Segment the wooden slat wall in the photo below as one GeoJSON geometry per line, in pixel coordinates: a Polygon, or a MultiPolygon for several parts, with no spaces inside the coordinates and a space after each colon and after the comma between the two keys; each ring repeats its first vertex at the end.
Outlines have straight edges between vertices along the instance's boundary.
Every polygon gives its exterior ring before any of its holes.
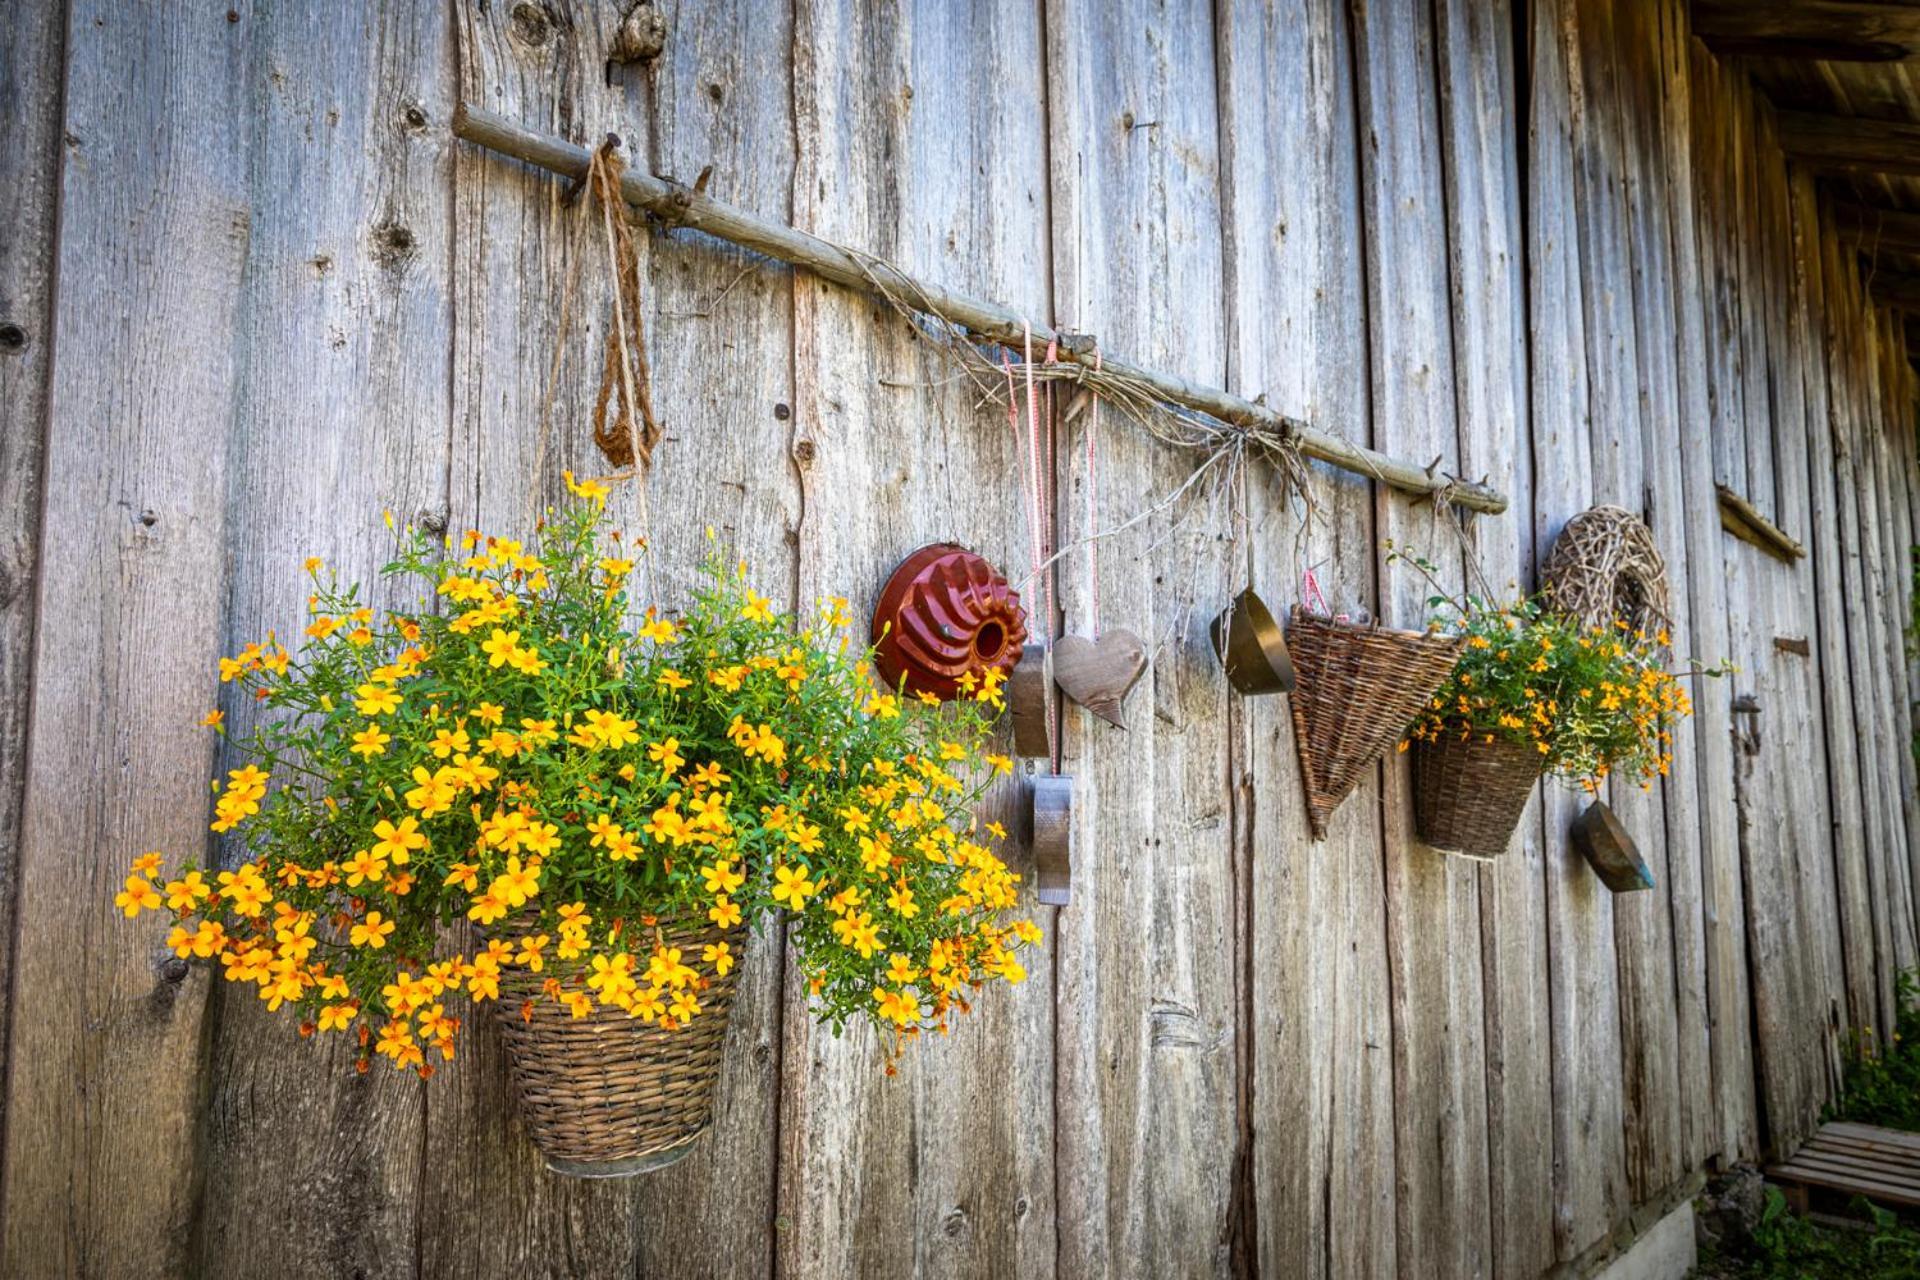
{"type": "MultiPolygon", "coordinates": [[[[1874,308],[1814,179],[1781,162],[1767,100],[1687,34],[1684,0],[1085,2],[664,1],[666,53],[643,66],[608,61],[620,0],[185,9],[70,0],[1,33],[0,385],[0,1116],[0,1271],[22,1275],[1531,1276],[1588,1250],[1692,1170],[1793,1146],[1815,1123],[1852,1036],[1889,1027],[1895,974],[1920,960],[1908,553],[1917,520],[1915,378],[1900,316],[1874,308]],[[1456,535],[1434,508],[1316,465],[1308,508],[1263,464],[1102,544],[1100,589],[1070,560],[1056,605],[1067,630],[1129,626],[1153,653],[1122,733],[1066,709],[1064,755],[1079,784],[1075,904],[1047,910],[1030,977],[883,1076],[875,1037],[816,1028],[775,927],[752,943],[712,1133],[686,1164],[636,1183],[584,1184],[548,1176],[505,1106],[499,1041],[482,1018],[461,1061],[430,1082],[352,1071],[245,998],[171,966],[152,929],[120,923],[109,902],[132,854],[204,847],[212,658],[300,615],[295,568],[311,552],[363,578],[383,559],[382,507],[447,528],[524,526],[569,466],[594,467],[587,422],[608,281],[569,184],[451,142],[444,126],[460,98],[586,142],[616,130],[656,172],[712,175],[712,192],[1395,453],[1493,479],[1513,505],[1456,535]],[[1700,688],[1669,779],[1608,792],[1660,878],[1656,892],[1611,898],[1567,847],[1577,794],[1545,786],[1502,859],[1474,865],[1414,841],[1405,760],[1383,761],[1317,843],[1308,838],[1287,701],[1231,697],[1206,646],[1207,620],[1248,582],[1284,608],[1312,567],[1336,607],[1415,621],[1428,590],[1381,549],[1391,537],[1465,584],[1472,555],[1497,587],[1527,582],[1565,520],[1596,500],[1644,513],[1670,564],[1677,652],[1742,667],[1700,688]],[[1787,565],[1721,533],[1713,484],[1739,489],[1810,548],[1787,565]],[[1735,694],[1760,700],[1758,752],[1735,746],[1735,694]]],[[[650,485],[651,526],[671,602],[712,525],[788,603],[870,589],[915,544],[957,535],[1023,576],[1028,544],[1007,423],[889,310],[688,231],[644,237],[657,402],[668,432],[650,485]]],[[[1181,482],[1192,464],[1109,413],[1090,467],[1084,414],[1056,442],[1058,535],[1121,523],[1181,482]]]]}

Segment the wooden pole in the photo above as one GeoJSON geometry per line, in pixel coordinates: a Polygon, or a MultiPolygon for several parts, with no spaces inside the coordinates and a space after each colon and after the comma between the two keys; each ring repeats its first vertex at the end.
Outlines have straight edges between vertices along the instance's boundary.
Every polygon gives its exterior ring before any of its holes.
{"type": "MultiPolygon", "coordinates": [[[[1029,322],[1036,343],[1060,342],[1059,358],[1092,368],[1095,349],[1084,336],[1065,333],[1004,308],[910,276],[874,258],[857,258],[845,249],[797,229],[714,200],[697,189],[630,168],[621,177],[625,199],[670,224],[692,227],[864,293],[884,295],[1004,346],[1020,343],[1029,322]]],[[[1485,484],[1465,481],[1360,446],[1225,391],[1101,353],[1105,370],[1150,385],[1164,400],[1233,424],[1289,432],[1303,455],[1410,492],[1430,495],[1448,490],[1452,505],[1494,515],[1507,509],[1507,496],[1485,484]]],[[[453,133],[467,141],[568,177],[583,178],[591,160],[587,148],[527,129],[483,109],[462,102],[455,111],[453,133]]]]}
{"type": "Polygon", "coordinates": [[[1722,524],[1727,531],[1778,558],[1789,563],[1806,555],[1805,549],[1800,543],[1778,527],[1746,499],[1724,484],[1716,484],[1722,524]]]}

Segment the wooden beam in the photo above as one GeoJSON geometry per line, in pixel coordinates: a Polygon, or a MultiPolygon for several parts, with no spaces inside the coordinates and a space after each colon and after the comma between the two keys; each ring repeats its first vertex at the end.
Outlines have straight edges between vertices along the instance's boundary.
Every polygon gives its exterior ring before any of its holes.
{"type": "Polygon", "coordinates": [[[1905,212],[1858,204],[1836,204],[1832,210],[1836,227],[1865,253],[1878,251],[1906,255],[1920,255],[1920,214],[1905,212]]]}
{"type": "Polygon", "coordinates": [[[1788,562],[1804,557],[1806,553],[1802,544],[1783,531],[1743,497],[1724,484],[1716,484],[1722,525],[1727,531],[1778,558],[1788,562]]]}
{"type": "Polygon", "coordinates": [[[1863,268],[1862,279],[1876,302],[1908,311],[1920,312],[1920,273],[1893,271],[1875,267],[1863,268]]]}
{"type": "Polygon", "coordinates": [[[1785,111],[1778,113],[1780,144],[1787,157],[1810,168],[1833,172],[1898,174],[1920,176],[1920,125],[1856,117],[1785,111]]]}
{"type": "Polygon", "coordinates": [[[1756,0],[1693,0],[1692,31],[1717,53],[1805,59],[1878,62],[1895,61],[1920,56],[1920,5],[1859,3],[1836,0],[1800,0],[1794,3],[1763,3],[1756,0]]]}
{"type": "MultiPolygon", "coordinates": [[[[1496,515],[1508,508],[1507,496],[1487,484],[1456,479],[1422,465],[1374,451],[1226,391],[1126,361],[1110,352],[1102,354],[1083,336],[1061,332],[1000,305],[964,295],[937,283],[914,278],[882,261],[708,197],[699,189],[631,168],[622,175],[622,193],[626,200],[673,225],[695,228],[852,289],[906,303],[996,344],[1019,345],[1027,322],[1037,347],[1059,337],[1061,359],[1091,368],[1101,359],[1104,369],[1150,386],[1165,402],[1203,413],[1226,423],[1288,432],[1305,456],[1409,492],[1430,495],[1445,493],[1451,505],[1496,515]]],[[[567,177],[582,178],[589,168],[589,151],[576,144],[531,130],[469,103],[458,104],[453,120],[455,136],[567,177]]]]}

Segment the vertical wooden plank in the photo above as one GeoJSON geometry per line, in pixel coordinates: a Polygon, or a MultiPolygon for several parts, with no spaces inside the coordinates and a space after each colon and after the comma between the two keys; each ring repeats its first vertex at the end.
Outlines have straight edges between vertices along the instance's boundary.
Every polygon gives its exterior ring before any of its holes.
{"type": "MultiPolygon", "coordinates": [[[[1703,914],[1706,925],[1706,980],[1717,1148],[1723,1160],[1734,1161],[1757,1153],[1757,1138],[1737,811],[1733,795],[1732,692],[1729,681],[1696,689],[1698,776],[1701,797],[1703,914]]],[[[1718,65],[1698,42],[1687,41],[1669,82],[1689,134],[1674,144],[1671,229],[1676,249],[1680,387],[1689,423],[1713,423],[1727,411],[1717,376],[1722,350],[1714,284],[1720,240],[1703,207],[1726,183],[1713,167],[1723,156],[1716,89],[1718,65]]],[[[1723,545],[1715,498],[1717,431],[1684,430],[1682,452],[1689,574],[1696,652],[1711,661],[1732,653],[1723,545]]]]}
{"type": "MultiPolygon", "coordinates": [[[[319,555],[348,581],[368,583],[376,604],[396,604],[374,581],[394,546],[380,513],[444,518],[448,409],[448,140],[405,112],[449,118],[444,76],[451,63],[443,15],[415,10],[362,14],[343,28],[336,15],[276,9],[252,16],[246,120],[254,158],[247,174],[253,219],[238,314],[234,437],[225,507],[230,571],[223,653],[275,634],[296,638],[307,620],[305,557],[319,555]]],[[[415,1268],[423,1096],[421,1081],[386,1069],[359,1077],[348,1037],[299,1040],[285,1014],[269,1013],[247,988],[221,983],[215,989],[198,1270],[201,1274],[324,1273],[406,1274],[415,1268]],[[317,1191],[328,1213],[306,1211],[317,1191]]],[[[244,697],[221,699],[232,733],[248,734],[260,714],[244,697]]]]}
{"type": "MultiPolygon", "coordinates": [[[[1670,73],[1685,60],[1682,10],[1670,4],[1619,9],[1620,56],[1627,65],[1653,71],[1629,77],[1623,138],[1629,169],[1629,200],[1646,516],[1668,569],[1674,650],[1683,660],[1694,653],[1696,627],[1689,578],[1684,484],[1680,308],[1677,255],[1672,226],[1672,139],[1686,137],[1670,73]]],[[[1628,1097],[1658,1097],[1664,1087],[1673,1090],[1673,1102],[1656,1116],[1634,1107],[1637,1122],[1628,1130],[1628,1157],[1637,1200],[1663,1188],[1683,1170],[1699,1166],[1712,1146],[1711,1068],[1708,1053],[1698,760],[1692,726],[1681,724],[1673,732],[1673,771],[1663,783],[1664,837],[1641,845],[1656,878],[1656,890],[1616,912],[1616,938],[1622,961],[1623,989],[1637,1008],[1665,1000],[1673,1009],[1670,1051],[1625,1054],[1628,1097]],[[1658,953],[1651,962],[1640,959],[1645,950],[1658,953]]]]}
{"type": "MultiPolygon", "coordinates": [[[[1239,1125],[1232,887],[1234,877],[1227,694],[1204,629],[1235,582],[1222,504],[1205,501],[1158,514],[1102,545],[1102,610],[1108,625],[1129,625],[1149,640],[1150,672],[1135,692],[1128,733],[1068,735],[1068,767],[1078,778],[1076,841],[1089,870],[1058,924],[1059,1269],[1066,1275],[1222,1273],[1230,1262],[1229,1217],[1239,1125]]],[[[1055,309],[1060,324],[1095,331],[1116,350],[1204,381],[1223,376],[1217,102],[1211,5],[1099,5],[1047,5],[1055,309]]],[[[1098,522],[1110,528],[1181,485],[1197,459],[1116,429],[1105,436],[1098,522]]],[[[1064,584],[1063,607],[1076,629],[1091,621],[1088,586],[1077,574],[1064,584]]]]}
{"type": "MultiPolygon", "coordinates": [[[[1045,951],[1028,956],[1025,985],[984,991],[950,1037],[912,1045],[895,1078],[883,1076],[885,1041],[864,1025],[837,1038],[811,1020],[797,966],[788,963],[780,1126],[778,1271],[796,1277],[866,1274],[1050,1274],[1055,1252],[1053,963],[1045,951]]],[[[1032,6],[1006,2],[960,9],[929,2],[888,9],[824,0],[796,6],[794,220],[817,234],[872,250],[910,269],[1048,317],[1046,140],[1039,15],[1032,6]]],[[[1029,559],[1013,440],[998,407],[986,404],[902,319],[872,302],[802,277],[795,285],[796,456],[804,495],[798,541],[800,595],[846,594],[863,611],[893,565],[920,543],[957,538],[1021,578],[1029,559]]],[[[1095,869],[1076,866],[1074,907],[1081,912],[1095,869]]],[[[998,815],[1011,824],[1019,787],[1007,786],[998,815]]],[[[1080,839],[1078,860],[1096,862],[1099,846],[1080,839]]],[[[1025,592],[1037,620],[1046,616],[1037,593],[1025,592]]],[[[1083,779],[1078,804],[1097,803],[1083,779]]],[[[1034,908],[1049,935],[1056,923],[1034,908]]]]}
{"type": "MultiPolygon", "coordinates": [[[[1325,843],[1311,841],[1289,708],[1281,697],[1236,702],[1242,725],[1237,824],[1249,850],[1241,914],[1250,943],[1247,1040],[1256,1274],[1310,1277],[1384,1275],[1395,1271],[1392,1069],[1377,775],[1369,777],[1338,812],[1325,843]]],[[[1288,6],[1230,5],[1219,10],[1230,385],[1275,407],[1366,437],[1365,344],[1351,62],[1345,11],[1330,0],[1288,6]]],[[[1371,607],[1374,553],[1372,496],[1367,485],[1331,469],[1316,469],[1310,494],[1317,508],[1310,530],[1272,472],[1260,467],[1247,475],[1249,578],[1275,609],[1294,597],[1303,567],[1311,566],[1337,608],[1371,607]]]]}
{"type": "MultiPolygon", "coordinates": [[[[30,9],[0,29],[0,64],[10,71],[0,78],[0,116],[11,124],[0,136],[0,172],[10,176],[0,194],[0,224],[11,230],[0,246],[0,780],[0,958],[0,1063],[7,1054],[15,912],[33,674],[32,656],[54,313],[53,283],[62,156],[62,85],[64,77],[65,14],[62,6],[45,5],[30,9]]],[[[6,1098],[0,1089],[0,1131],[4,1131],[6,1098]]]]}
{"type": "MultiPolygon", "coordinates": [[[[1533,445],[1537,462],[1533,510],[1536,545],[1547,545],[1564,520],[1589,504],[1592,456],[1587,424],[1590,381],[1582,267],[1582,227],[1578,209],[1580,131],[1585,128],[1576,16],[1569,4],[1549,3],[1536,6],[1532,30],[1530,281],[1533,445]]],[[[1617,1073],[1607,1070],[1617,1053],[1617,1003],[1613,995],[1611,957],[1599,960],[1594,881],[1562,856],[1546,863],[1551,1024],[1554,1241],[1558,1257],[1572,1257],[1603,1229],[1620,1197],[1624,1175],[1613,1139],[1619,1133],[1617,1073]]],[[[1549,788],[1542,809],[1545,840],[1557,846],[1572,812],[1568,797],[1549,788]]]]}
{"type": "MultiPolygon", "coordinates": [[[[1506,514],[1473,519],[1474,551],[1492,589],[1514,595],[1533,577],[1534,557],[1531,522],[1533,457],[1527,383],[1525,246],[1522,233],[1513,14],[1506,4],[1439,3],[1439,64],[1453,305],[1452,327],[1462,471],[1469,476],[1490,475],[1512,502],[1506,514]]],[[[1489,1185],[1493,1274],[1538,1275],[1554,1261],[1552,1149],[1540,1136],[1551,1131],[1552,1094],[1545,875],[1547,855],[1536,796],[1507,852],[1480,869],[1481,937],[1486,1031],[1489,1185]]]]}
{"type": "Polygon", "coordinates": [[[1873,688],[1873,618],[1865,606],[1871,587],[1864,515],[1866,496],[1860,492],[1862,441],[1875,419],[1866,397],[1868,354],[1863,317],[1866,305],[1852,254],[1836,240],[1829,249],[1830,309],[1841,368],[1844,413],[1835,435],[1836,489],[1840,498],[1844,585],[1850,606],[1847,636],[1854,715],[1863,750],[1858,779],[1868,834],[1868,869],[1875,915],[1882,1028],[1896,1025],[1895,979],[1900,967],[1890,845],[1880,745],[1876,733],[1879,711],[1873,688]]]}
{"type": "Polygon", "coordinates": [[[1889,881],[1895,896],[1893,914],[1896,957],[1903,971],[1920,961],[1920,940],[1913,889],[1915,849],[1910,833],[1920,801],[1915,784],[1909,714],[1899,683],[1905,663],[1895,581],[1905,570],[1905,549],[1897,546],[1890,509],[1893,505],[1889,434],[1900,411],[1893,401],[1900,395],[1903,341],[1889,311],[1868,304],[1865,317],[1872,362],[1870,372],[1871,409],[1862,438],[1863,482],[1871,485],[1867,530],[1863,534],[1868,551],[1870,594],[1878,622],[1872,631],[1877,722],[1889,838],[1889,881]]]}
{"type": "Polygon", "coordinates": [[[1861,793],[1858,787],[1859,745],[1850,693],[1846,632],[1850,624],[1841,577],[1834,441],[1835,402],[1829,380],[1833,357],[1826,287],[1827,254],[1824,240],[1834,234],[1823,225],[1815,180],[1811,174],[1793,172],[1790,178],[1800,296],[1806,404],[1806,463],[1809,481],[1806,539],[1811,564],[1813,597],[1808,631],[1819,675],[1827,773],[1824,779],[1844,993],[1837,1026],[1846,1031],[1880,1026],[1875,977],[1875,942],[1867,876],[1861,793]]]}
{"type": "MultiPolygon", "coordinates": [[[[448,528],[526,535],[544,503],[558,500],[562,468],[593,474],[609,469],[591,442],[590,411],[599,375],[599,336],[612,288],[599,226],[597,205],[566,200],[569,183],[464,146],[455,151],[451,213],[452,326],[451,429],[447,460],[448,528]],[[553,365],[563,294],[577,254],[579,286],[571,305],[573,334],[555,371],[550,427],[542,448],[542,399],[553,365]]],[[[506,1061],[491,1009],[471,1018],[460,1068],[434,1078],[426,1106],[421,1160],[427,1170],[419,1208],[419,1270],[426,1274],[617,1274],[633,1270],[639,1246],[638,1189],[633,1180],[590,1181],[557,1177],[546,1170],[507,1098],[506,1061]]],[[[453,7],[454,90],[463,99],[591,147],[612,131],[628,141],[629,162],[642,151],[646,116],[609,82],[604,48],[621,12],[612,0],[501,4],[462,0],[453,7]]],[[[631,528],[631,490],[612,499],[631,528]]],[[[745,1050],[738,1025],[728,1058],[745,1050]]],[[[642,273],[651,273],[651,249],[642,249],[642,273]]]]}
{"type": "MultiPolygon", "coordinates": [[[[1652,410],[1647,348],[1658,345],[1657,328],[1634,304],[1651,237],[1643,228],[1639,210],[1648,197],[1639,164],[1637,122],[1649,112],[1648,86],[1632,62],[1634,37],[1624,7],[1594,2],[1582,6],[1579,25],[1587,126],[1581,153],[1583,262],[1592,287],[1587,292],[1594,502],[1610,502],[1646,516],[1649,490],[1644,417],[1652,410]]],[[[1668,892],[1661,851],[1655,850],[1656,884],[1654,891],[1620,898],[1595,891],[1611,918],[1619,1009],[1622,1123],[1627,1205],[1654,1197],[1679,1175],[1678,1056],[1668,892]]],[[[1654,846],[1666,828],[1662,794],[1634,780],[1619,778],[1608,786],[1610,805],[1624,824],[1654,846]]],[[[1586,802],[1576,797],[1572,813],[1586,802]]]]}
{"type": "Polygon", "coordinates": [[[211,701],[209,673],[221,645],[226,436],[236,408],[235,304],[249,236],[245,70],[250,30],[219,15],[164,20],[143,8],[80,1],[70,5],[64,105],[56,312],[52,334],[44,521],[20,842],[16,934],[31,941],[14,958],[0,1269],[11,1276],[172,1275],[188,1273],[206,976],[169,980],[161,928],[123,920],[110,903],[132,857],[156,846],[174,856],[207,854],[205,785],[213,754],[199,719],[211,701]]]}
{"type": "MultiPolygon", "coordinates": [[[[747,561],[758,589],[800,610],[813,607],[793,571],[802,500],[793,455],[792,272],[697,232],[654,229],[648,237],[649,334],[655,405],[665,430],[650,483],[656,561],[668,607],[681,606],[691,570],[708,551],[705,531],[710,525],[730,552],[747,561]]],[[[658,4],[667,32],[661,57],[614,73],[630,118],[643,114],[647,132],[634,143],[653,171],[690,179],[712,164],[711,194],[783,222],[791,217],[794,156],[791,7],[731,1],[658,4]]],[[[774,1254],[784,970],[784,932],[770,921],[755,931],[746,949],[711,1129],[685,1162],[637,1182],[635,1232],[640,1275],[742,1277],[769,1274],[774,1254]]],[[[591,368],[592,342],[579,351],[591,368]]]]}
{"type": "MultiPolygon", "coordinates": [[[[1471,861],[1441,856],[1417,844],[1404,759],[1387,769],[1384,852],[1394,1032],[1398,1260],[1402,1274],[1474,1274],[1491,1265],[1479,870],[1471,861]]],[[[1355,37],[1364,143],[1362,158],[1375,444],[1390,454],[1431,459],[1457,472],[1460,454],[1450,325],[1443,173],[1433,160],[1441,142],[1432,15],[1427,7],[1391,6],[1356,10],[1355,37]]],[[[1444,565],[1445,581],[1461,586],[1458,549],[1438,513],[1382,491],[1377,497],[1381,529],[1390,540],[1444,565]]],[[[1419,627],[1427,618],[1430,585],[1405,567],[1383,567],[1380,614],[1390,625],[1419,627]]]]}

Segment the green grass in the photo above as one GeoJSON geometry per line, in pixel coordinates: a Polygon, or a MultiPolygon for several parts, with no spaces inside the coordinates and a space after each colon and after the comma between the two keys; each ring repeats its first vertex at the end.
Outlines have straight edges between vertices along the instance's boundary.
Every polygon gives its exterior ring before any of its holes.
{"type": "Polygon", "coordinates": [[[1790,1213],[1779,1189],[1768,1186],[1766,1205],[1749,1250],[1739,1257],[1702,1256],[1698,1275],[1726,1280],[1892,1280],[1920,1277],[1920,1232],[1901,1223],[1891,1212],[1857,1199],[1852,1208],[1864,1219],[1858,1228],[1829,1227],[1790,1213]]]}

